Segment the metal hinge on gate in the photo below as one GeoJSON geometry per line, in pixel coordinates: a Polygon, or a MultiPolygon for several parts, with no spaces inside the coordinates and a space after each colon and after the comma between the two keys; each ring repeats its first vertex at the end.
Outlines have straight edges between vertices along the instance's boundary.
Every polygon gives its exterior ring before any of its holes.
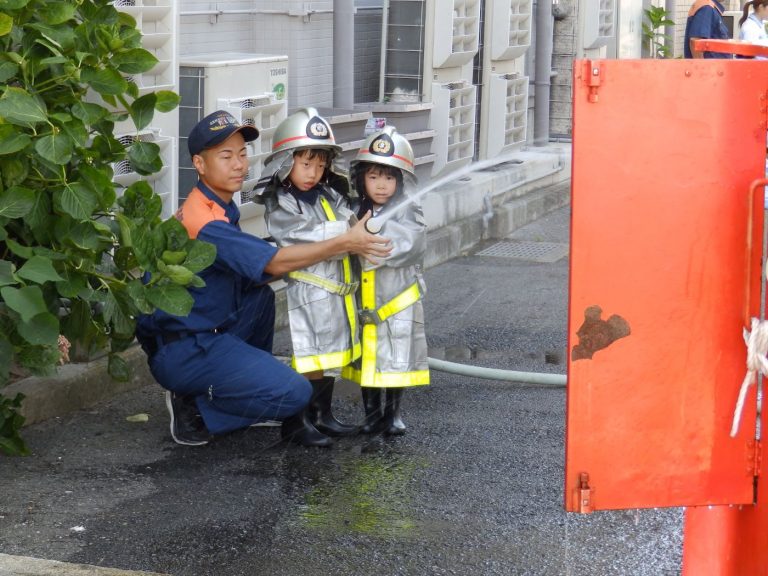
{"type": "Polygon", "coordinates": [[[759,476],[762,462],[762,444],[760,440],[748,440],[747,447],[748,451],[747,456],[748,461],[747,466],[747,470],[748,474],[758,477],[759,476]]]}
{"type": "Polygon", "coordinates": [[[597,61],[587,60],[585,65],[586,65],[584,80],[585,84],[589,87],[588,100],[589,102],[594,103],[598,102],[598,90],[601,84],[602,74],[601,66],[597,61]]]}
{"type": "Polygon", "coordinates": [[[589,474],[585,472],[579,473],[579,484],[573,493],[573,504],[572,508],[581,513],[587,514],[593,512],[592,503],[592,489],[589,485],[589,474]]]}

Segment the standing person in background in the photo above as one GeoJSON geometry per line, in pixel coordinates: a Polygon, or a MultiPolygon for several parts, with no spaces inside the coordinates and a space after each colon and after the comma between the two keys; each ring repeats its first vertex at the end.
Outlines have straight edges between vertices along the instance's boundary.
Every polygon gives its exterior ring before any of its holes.
{"type": "Polygon", "coordinates": [[[352,177],[360,199],[357,215],[372,214],[384,218],[381,230],[392,242],[392,253],[378,264],[363,264],[361,288],[358,293],[363,327],[362,338],[363,356],[342,372],[343,376],[360,384],[365,412],[365,423],[361,431],[368,434],[382,432],[386,435],[403,435],[406,429],[400,414],[404,388],[413,386],[428,385],[430,380],[422,299],[426,291],[421,271],[426,244],[426,226],[421,207],[417,201],[406,194],[404,181],[415,183],[413,151],[409,142],[392,127],[388,126],[368,137],[353,162],[352,177]],[[382,411],[382,389],[386,395],[382,411]],[[399,208],[404,201],[409,204],[399,208]]]}
{"type": "Polygon", "coordinates": [[[175,216],[191,236],[216,246],[215,262],[200,273],[205,286],[189,288],[194,303],[188,316],[178,316],[159,310],[137,318],[137,337],[147,355],[151,373],[165,390],[172,438],[179,445],[206,445],[213,435],[222,434],[271,419],[282,420],[283,433],[297,443],[310,444],[317,430],[304,424],[303,413],[311,395],[311,387],[307,380],[272,355],[275,311],[274,292],[267,283],[289,272],[350,252],[373,258],[387,256],[386,240],[365,232],[364,221],[334,238],[278,249],[262,239],[243,232],[239,225],[240,212],[232,198],[241,188],[249,167],[246,144],[259,136],[257,128],[239,125],[233,116],[224,111],[217,111],[202,119],[191,131],[188,138],[189,154],[200,179],[175,216]]]}
{"type": "Polygon", "coordinates": [[[684,58],[731,58],[732,56],[728,54],[707,51],[703,52],[694,51],[692,43],[697,39],[730,39],[729,33],[722,17],[724,6],[717,0],[695,0],[689,11],[686,23],[684,42],[684,58]]]}
{"type": "MultiPolygon", "coordinates": [[[[768,35],[765,28],[765,20],[768,19],[768,0],[750,0],[744,5],[743,14],[739,21],[740,29],[740,39],[747,42],[764,45],[768,44],[768,35]],[[751,6],[752,12],[748,13],[751,6]]],[[[766,57],[756,57],[762,59],[766,57]]]]}
{"type": "MultiPolygon", "coordinates": [[[[290,115],[277,126],[273,138],[272,152],[265,162],[264,177],[259,181],[257,194],[266,205],[265,219],[268,232],[280,247],[299,246],[336,237],[347,232],[356,220],[349,204],[349,182],[344,171],[333,163],[342,148],[335,143],[331,128],[314,108],[304,108],[290,115]]],[[[343,424],[332,415],[331,407],[335,378],[324,374],[326,370],[344,367],[361,354],[357,315],[354,294],[358,284],[348,254],[340,254],[288,274],[287,301],[293,353],[292,366],[310,381],[313,391],[306,413],[304,427],[314,426],[316,432],[305,437],[304,445],[331,446],[330,436],[344,436],[357,433],[357,426],[343,424]]]]}

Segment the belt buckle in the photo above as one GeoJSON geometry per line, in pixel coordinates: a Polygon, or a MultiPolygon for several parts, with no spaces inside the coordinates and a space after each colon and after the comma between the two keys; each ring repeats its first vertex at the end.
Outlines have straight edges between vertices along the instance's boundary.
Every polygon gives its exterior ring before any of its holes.
{"type": "Polygon", "coordinates": [[[360,311],[359,315],[362,323],[367,325],[371,324],[376,325],[380,324],[379,320],[378,315],[375,310],[367,309],[360,311]]]}

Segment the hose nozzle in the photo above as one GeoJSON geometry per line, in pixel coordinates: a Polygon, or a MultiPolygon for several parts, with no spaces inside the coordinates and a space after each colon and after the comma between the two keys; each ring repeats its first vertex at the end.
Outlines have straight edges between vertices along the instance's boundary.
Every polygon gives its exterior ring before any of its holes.
{"type": "Polygon", "coordinates": [[[383,224],[379,218],[372,218],[365,222],[365,227],[368,232],[372,234],[376,234],[379,233],[383,225],[383,224]]]}

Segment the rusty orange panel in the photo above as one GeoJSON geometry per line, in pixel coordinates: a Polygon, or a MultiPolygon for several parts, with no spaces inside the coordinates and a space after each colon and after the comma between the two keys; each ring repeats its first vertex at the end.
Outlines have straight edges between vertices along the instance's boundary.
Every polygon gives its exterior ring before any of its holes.
{"type": "Polygon", "coordinates": [[[755,435],[755,392],[751,390],[738,436],[729,437],[732,414],[745,370],[746,351],[741,332],[759,308],[760,253],[748,248],[752,241],[759,249],[762,232],[762,197],[749,201],[750,182],[765,176],[768,63],[754,60],[726,61],[705,60],[575,61],[574,66],[572,209],[565,499],[566,510],[607,509],[753,502],[748,443],[755,435]]]}

